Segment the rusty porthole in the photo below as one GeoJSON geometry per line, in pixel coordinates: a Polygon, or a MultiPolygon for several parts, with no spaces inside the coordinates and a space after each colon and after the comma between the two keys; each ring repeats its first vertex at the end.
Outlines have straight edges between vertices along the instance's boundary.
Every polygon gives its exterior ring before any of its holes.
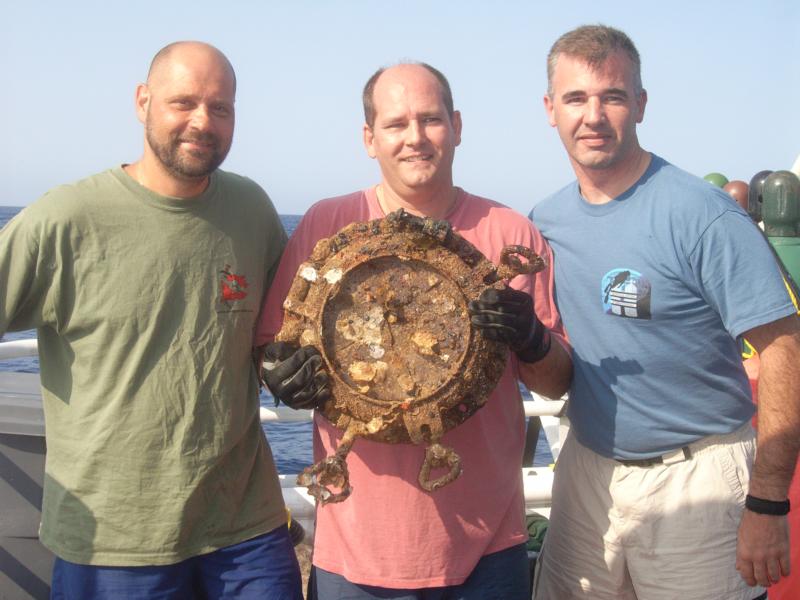
{"type": "Polygon", "coordinates": [[[331,379],[331,398],[319,411],[345,434],[335,455],[305,469],[298,479],[321,503],[342,501],[351,493],[345,457],[357,437],[390,443],[407,442],[428,445],[419,478],[420,485],[429,492],[447,484],[461,473],[460,459],[454,451],[438,443],[444,433],[473,415],[485,402],[504,371],[508,350],[505,345],[486,339],[471,326],[466,303],[478,297],[487,286],[503,286],[514,274],[538,272],[545,263],[527,247],[511,246],[503,249],[503,264],[497,268],[470,243],[453,231],[447,222],[412,216],[400,210],[382,219],[349,225],[332,237],[318,241],[309,259],[300,266],[284,305],[285,319],[276,340],[314,346],[320,351],[331,379]],[[431,479],[432,470],[446,468],[445,474],[431,479]]]}

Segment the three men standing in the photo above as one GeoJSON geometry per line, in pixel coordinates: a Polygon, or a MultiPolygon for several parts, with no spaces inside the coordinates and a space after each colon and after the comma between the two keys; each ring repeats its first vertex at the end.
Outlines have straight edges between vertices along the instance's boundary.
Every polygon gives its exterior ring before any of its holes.
{"type": "MultiPolygon", "coordinates": [[[[451,485],[430,495],[415,484],[423,449],[362,441],[351,451],[354,494],[347,502],[319,508],[314,560],[319,597],[416,598],[439,592],[472,598],[525,598],[527,569],[520,470],[525,428],[516,378],[541,394],[560,397],[575,372],[570,394],[571,435],[559,457],[550,529],[540,565],[537,598],[754,598],[789,570],[785,499],[800,443],[800,326],[770,253],[746,215],[721,193],[640,147],[636,134],[647,100],[635,47],[625,33],[594,25],[564,34],[550,50],[545,108],[567,151],[578,181],[536,206],[531,216],[552,245],[556,268],[513,280],[511,288],[470,305],[472,323],[486,335],[508,342],[515,353],[486,407],[445,437],[471,467],[451,485]],[[735,339],[745,335],[761,355],[758,456],[749,423],[753,410],[735,339]],[[553,285],[574,349],[571,362],[554,300],[553,285]]],[[[274,466],[258,420],[257,384],[248,349],[259,306],[277,268],[258,329],[258,344],[268,343],[280,327],[282,302],[297,267],[317,242],[352,222],[383,217],[397,208],[449,222],[495,263],[504,245],[525,244],[549,260],[550,249],[535,227],[500,204],[470,194],[452,184],[452,164],[463,126],[445,77],[427,64],[404,64],[377,71],[364,88],[364,145],[383,175],[378,186],[318,203],[307,212],[277,269],[285,237],[267,195],[250,180],[217,170],[231,146],[236,78],[226,57],[206,44],[184,42],[168,46],[155,57],[146,83],[137,88],[137,109],[146,131],[142,159],[53,191],[18,215],[0,234],[0,330],[38,328],[48,450],[41,540],[57,554],[53,597],[189,597],[198,589],[212,597],[300,598],[299,579],[274,466]]],[[[312,350],[268,346],[275,365],[264,374],[275,395],[291,407],[324,401],[325,377],[312,350]]],[[[341,433],[317,416],[314,453],[319,458],[334,451],[341,433]]]]}

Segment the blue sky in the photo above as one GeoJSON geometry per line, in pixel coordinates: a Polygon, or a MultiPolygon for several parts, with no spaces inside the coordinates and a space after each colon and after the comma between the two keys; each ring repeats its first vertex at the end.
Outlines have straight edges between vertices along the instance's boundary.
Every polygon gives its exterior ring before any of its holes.
{"type": "Polygon", "coordinates": [[[375,68],[404,59],[425,60],[447,74],[464,121],[463,141],[455,157],[455,182],[473,193],[490,197],[526,213],[535,202],[572,180],[572,173],[555,131],[547,125],[541,99],[546,87],[545,54],[558,35],[580,24],[601,22],[624,29],[639,47],[649,102],[639,134],[642,145],[700,177],[713,170],[747,182],[758,170],[789,168],[800,153],[800,1],[710,2],[585,1],[569,2],[438,0],[248,1],[93,1],[49,2],[16,0],[6,4],[0,24],[0,65],[6,81],[0,101],[5,142],[0,149],[0,205],[21,206],[30,203],[49,188],[140,157],[143,131],[134,114],[133,97],[136,84],[145,78],[151,56],[164,44],[184,38],[211,42],[228,55],[238,72],[237,125],[233,148],[223,168],[250,176],[265,188],[282,214],[300,214],[318,199],[366,187],[379,181],[378,165],[366,156],[361,141],[360,90],[375,68]]]}

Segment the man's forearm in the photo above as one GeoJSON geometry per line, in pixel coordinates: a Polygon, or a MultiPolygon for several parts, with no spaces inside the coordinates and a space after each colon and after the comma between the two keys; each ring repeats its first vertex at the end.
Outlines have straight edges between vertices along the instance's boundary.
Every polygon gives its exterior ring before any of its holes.
{"type": "Polygon", "coordinates": [[[790,317],[769,325],[771,329],[757,333],[748,332],[747,339],[759,350],[760,366],[758,389],[758,449],[754,468],[750,481],[749,493],[753,496],[770,500],[786,500],[800,447],[800,326],[796,317],[790,317]]]}
{"type": "Polygon", "coordinates": [[[519,361],[520,378],[531,391],[549,398],[555,399],[559,398],[568,391],[572,377],[572,362],[570,354],[554,337],[548,354],[540,360],[534,363],[527,363],[519,361]]]}

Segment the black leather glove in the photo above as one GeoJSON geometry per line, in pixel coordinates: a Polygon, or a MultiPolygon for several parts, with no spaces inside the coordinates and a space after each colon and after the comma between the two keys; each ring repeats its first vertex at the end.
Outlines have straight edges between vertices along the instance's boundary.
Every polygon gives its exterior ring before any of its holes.
{"type": "Polygon", "coordinates": [[[329,378],[323,367],[322,358],[316,348],[308,345],[298,349],[295,345],[284,342],[275,342],[265,346],[261,368],[261,376],[276,400],[276,406],[279,401],[294,409],[318,409],[330,396],[329,378]]]}
{"type": "Polygon", "coordinates": [[[486,338],[507,343],[517,354],[520,360],[527,363],[534,363],[546,356],[550,348],[550,334],[534,313],[533,300],[529,294],[507,287],[502,289],[488,288],[483,291],[478,299],[468,302],[468,310],[471,316],[471,323],[480,330],[486,338]]]}

